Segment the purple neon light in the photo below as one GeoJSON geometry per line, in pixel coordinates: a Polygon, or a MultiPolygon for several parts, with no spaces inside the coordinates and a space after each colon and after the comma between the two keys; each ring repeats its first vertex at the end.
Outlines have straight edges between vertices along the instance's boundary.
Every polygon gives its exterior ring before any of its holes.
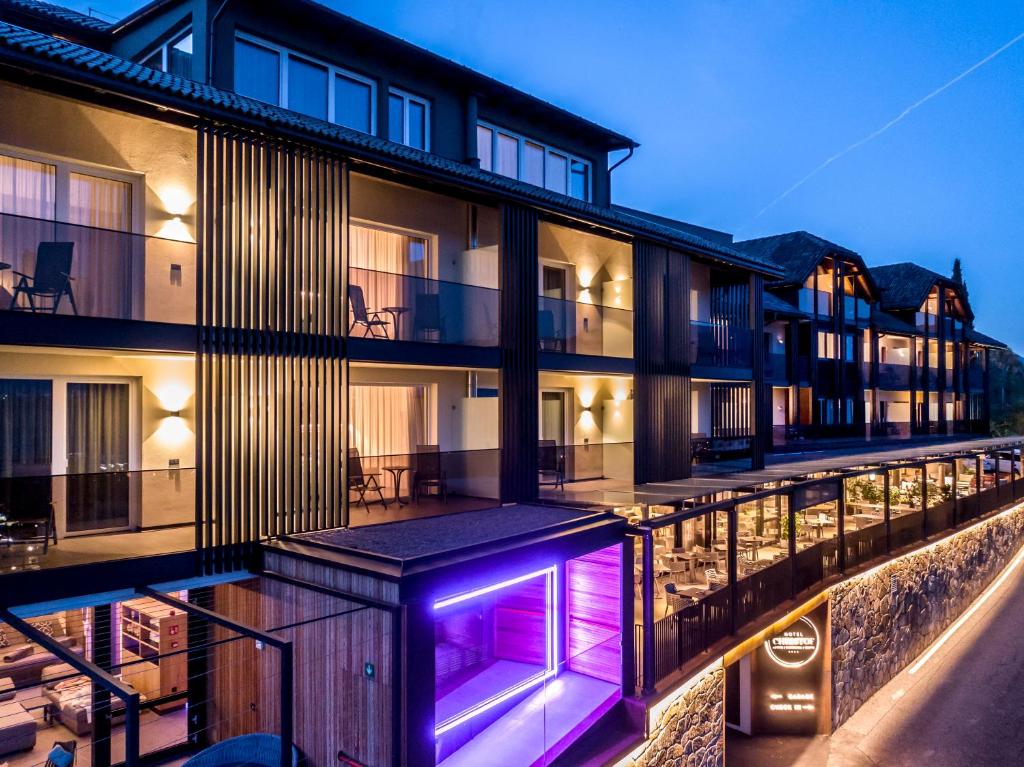
{"type": "Polygon", "coordinates": [[[557,612],[558,608],[556,566],[546,568],[436,601],[433,606],[435,611],[479,597],[524,582],[542,575],[546,577],[545,602],[546,641],[545,652],[546,670],[492,697],[441,723],[435,727],[435,738],[554,676],[557,672],[557,612]]]}

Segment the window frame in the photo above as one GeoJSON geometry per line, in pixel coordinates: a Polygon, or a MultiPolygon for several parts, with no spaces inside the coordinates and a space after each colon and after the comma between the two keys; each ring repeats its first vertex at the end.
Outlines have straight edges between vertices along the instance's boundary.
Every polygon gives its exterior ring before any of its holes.
{"type": "Polygon", "coordinates": [[[179,31],[171,35],[161,43],[144,50],[144,54],[138,56],[134,59],[138,63],[146,66],[145,62],[155,54],[160,52],[161,60],[160,71],[168,74],[169,60],[169,51],[188,36],[194,33],[193,24],[189,23],[179,31]]]}
{"type": "Polygon", "coordinates": [[[241,40],[249,44],[275,52],[279,56],[278,79],[278,102],[276,106],[294,111],[288,104],[288,93],[289,63],[293,56],[315,66],[324,67],[327,71],[327,122],[370,135],[377,135],[377,82],[370,77],[325,61],[307,53],[284,46],[250,34],[240,30],[235,30],[235,41],[241,40]],[[335,118],[336,114],[335,81],[339,75],[352,81],[366,85],[370,88],[369,129],[365,131],[338,123],[335,118]]]}
{"type": "MultiPolygon", "coordinates": [[[[409,141],[409,102],[415,102],[424,108],[424,145],[422,151],[431,152],[431,104],[430,99],[395,87],[389,87],[387,95],[402,99],[402,115],[403,135],[401,143],[406,146],[410,146],[409,141]]],[[[390,134],[387,139],[391,140],[390,134]]]]}
{"type": "Polygon", "coordinates": [[[0,155],[11,157],[26,161],[53,166],[55,170],[54,179],[54,204],[53,217],[41,220],[50,220],[60,223],[70,224],[70,175],[76,173],[122,182],[129,184],[131,192],[130,209],[131,227],[128,232],[134,234],[143,234],[145,227],[144,203],[145,197],[145,174],[132,172],[84,162],[42,152],[36,152],[0,143],[0,155]]]}
{"type": "MultiPolygon", "coordinates": [[[[558,147],[537,139],[500,126],[485,120],[479,119],[476,124],[476,128],[485,128],[491,132],[491,167],[486,171],[505,176],[497,172],[494,167],[498,154],[498,138],[500,134],[517,140],[517,152],[518,160],[516,180],[551,191],[548,185],[548,154],[555,154],[565,158],[566,164],[563,195],[586,202],[591,202],[593,198],[593,162],[558,147]],[[541,147],[544,153],[543,174],[543,184],[537,185],[524,179],[526,143],[541,147]],[[586,169],[586,181],[585,198],[572,196],[572,165],[574,161],[582,164],[586,169]]],[[[479,160],[480,153],[478,145],[477,154],[479,160]]]]}

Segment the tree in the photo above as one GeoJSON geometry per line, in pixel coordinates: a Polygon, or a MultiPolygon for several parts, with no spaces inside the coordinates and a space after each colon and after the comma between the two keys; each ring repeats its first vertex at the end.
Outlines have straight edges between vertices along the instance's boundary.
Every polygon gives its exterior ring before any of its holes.
{"type": "Polygon", "coordinates": [[[963,277],[961,260],[958,256],[954,259],[951,279],[955,284],[959,286],[962,292],[964,301],[969,304],[968,291],[967,284],[963,277]]]}

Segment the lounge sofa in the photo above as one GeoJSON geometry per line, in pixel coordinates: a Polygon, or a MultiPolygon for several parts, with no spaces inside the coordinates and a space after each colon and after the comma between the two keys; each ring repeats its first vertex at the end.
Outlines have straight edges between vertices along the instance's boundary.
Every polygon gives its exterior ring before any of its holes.
{"type": "Polygon", "coordinates": [[[0,703],[0,755],[32,749],[36,743],[37,724],[35,720],[20,703],[12,701],[0,703]]]}
{"type": "MultiPolygon", "coordinates": [[[[6,677],[10,678],[16,689],[40,683],[42,671],[45,667],[59,662],[54,654],[37,645],[30,643],[0,648],[0,678],[6,677]],[[22,654],[25,649],[30,651],[26,654],[22,654]]],[[[55,636],[54,639],[64,646],[79,654],[83,651],[71,636],[55,636]]]]}
{"type": "MultiPolygon", "coordinates": [[[[45,683],[42,695],[47,699],[49,716],[58,721],[77,736],[84,736],[92,733],[91,698],[91,684],[85,675],[69,676],[76,673],[74,669],[66,664],[57,664],[46,669],[44,673],[44,683],[48,679],[56,679],[60,681],[45,683]]],[[[123,700],[112,695],[111,704],[111,724],[116,725],[124,722],[126,712],[123,700]]],[[[145,695],[140,694],[140,700],[145,702],[145,695]]]]}

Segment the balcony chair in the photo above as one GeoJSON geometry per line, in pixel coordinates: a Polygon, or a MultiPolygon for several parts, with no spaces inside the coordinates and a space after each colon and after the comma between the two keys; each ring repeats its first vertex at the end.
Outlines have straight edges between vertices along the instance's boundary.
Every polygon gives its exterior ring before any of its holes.
{"type": "Polygon", "coordinates": [[[16,271],[12,273],[19,278],[15,286],[9,309],[13,311],[49,312],[54,314],[58,312],[62,298],[66,295],[70,302],[74,315],[78,314],[71,284],[73,279],[70,275],[72,263],[74,242],[39,242],[37,249],[34,271],[32,276],[16,271]],[[18,306],[18,299],[23,294],[27,300],[27,305],[18,306]],[[39,300],[51,302],[49,306],[37,304],[39,300]]]}
{"type": "Polygon", "coordinates": [[[377,493],[381,504],[385,507],[387,506],[378,477],[380,473],[370,472],[365,472],[362,467],[359,449],[353,447],[348,450],[347,472],[348,476],[348,491],[355,491],[358,495],[357,505],[361,503],[369,513],[369,507],[365,497],[367,493],[377,493]]]}
{"type": "Polygon", "coordinates": [[[441,342],[445,341],[444,325],[439,294],[433,293],[417,293],[414,298],[413,335],[415,340],[441,342]]]}
{"type": "Polygon", "coordinates": [[[559,489],[564,493],[565,475],[565,461],[564,450],[559,448],[554,440],[540,440],[538,454],[538,481],[540,485],[549,485],[559,489]]]}
{"type": "Polygon", "coordinates": [[[390,322],[382,317],[386,312],[372,310],[367,308],[362,287],[351,283],[348,287],[348,297],[353,318],[349,330],[349,334],[358,326],[363,328],[363,337],[369,336],[373,338],[386,339],[390,340],[388,329],[390,322]]]}
{"type": "Polygon", "coordinates": [[[13,544],[43,544],[43,554],[47,554],[50,543],[57,544],[54,504],[52,500],[52,478],[48,476],[8,478],[0,480],[0,541],[5,542],[9,548],[13,544]]]}
{"type": "Polygon", "coordinates": [[[414,465],[413,485],[412,490],[414,500],[418,500],[422,489],[429,490],[436,487],[437,494],[441,496],[443,503],[447,502],[447,487],[446,474],[441,465],[441,457],[438,445],[416,445],[416,455],[413,457],[414,465]]]}
{"type": "Polygon", "coordinates": [[[554,351],[565,352],[565,340],[561,333],[555,328],[555,322],[554,311],[545,309],[538,312],[538,329],[539,347],[541,351],[554,351]]]}

